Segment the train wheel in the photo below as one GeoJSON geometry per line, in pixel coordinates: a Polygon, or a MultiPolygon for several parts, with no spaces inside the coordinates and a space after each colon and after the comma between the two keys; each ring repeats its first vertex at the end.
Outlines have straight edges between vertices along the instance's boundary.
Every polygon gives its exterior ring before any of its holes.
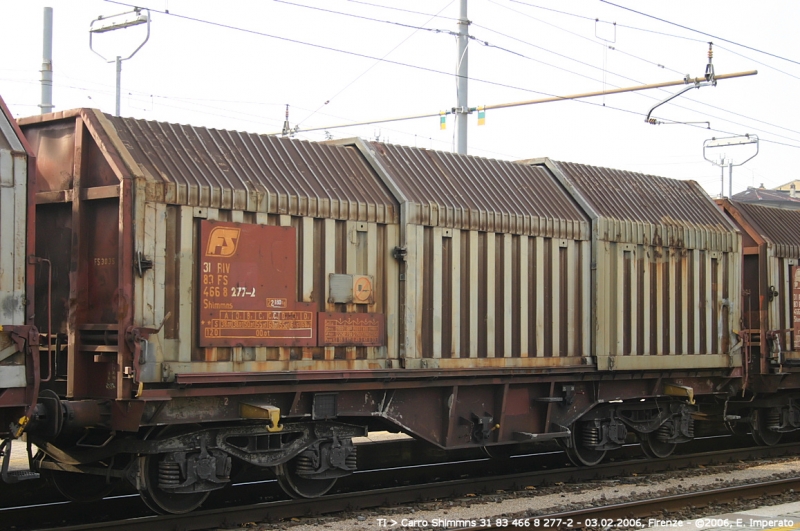
{"type": "Polygon", "coordinates": [[[599,464],[605,457],[608,451],[592,449],[583,444],[584,434],[582,423],[576,422],[573,426],[570,438],[571,446],[564,445],[565,453],[573,464],[577,466],[593,466],[599,464]]]}
{"type": "Polygon", "coordinates": [[[112,483],[107,483],[107,478],[103,476],[75,473],[71,473],[48,470],[43,470],[43,474],[59,493],[69,500],[82,503],[98,501],[111,493],[114,489],[118,481],[112,479],[112,483]]]}
{"type": "Polygon", "coordinates": [[[294,499],[305,498],[317,498],[327,493],[333,487],[336,482],[337,478],[317,479],[311,479],[300,476],[296,471],[297,463],[297,457],[286,463],[277,466],[274,470],[277,477],[278,483],[285,492],[294,499]]]}
{"type": "Polygon", "coordinates": [[[783,434],[779,432],[773,431],[768,429],[767,414],[765,410],[758,409],[753,412],[753,423],[752,436],[754,440],[758,445],[767,446],[773,446],[779,443],[783,434]]]}
{"type": "MultiPolygon", "coordinates": [[[[158,454],[145,456],[143,465],[145,478],[144,490],[140,491],[141,498],[150,509],[159,514],[184,514],[192,511],[201,505],[209,495],[209,491],[189,493],[174,493],[166,491],[158,486],[159,482],[159,463],[163,456],[158,454]]],[[[200,427],[196,423],[179,426],[175,425],[166,426],[157,434],[157,438],[163,438],[188,433],[200,427]]]]}
{"type": "Polygon", "coordinates": [[[159,488],[159,463],[162,456],[156,454],[145,456],[144,463],[146,478],[145,489],[140,492],[141,498],[150,509],[159,514],[182,514],[190,512],[199,507],[208,497],[209,492],[180,493],[171,493],[159,488]]]}
{"type": "Polygon", "coordinates": [[[671,456],[678,444],[665,442],[658,439],[655,432],[637,434],[642,451],[650,458],[665,458],[671,456]]]}

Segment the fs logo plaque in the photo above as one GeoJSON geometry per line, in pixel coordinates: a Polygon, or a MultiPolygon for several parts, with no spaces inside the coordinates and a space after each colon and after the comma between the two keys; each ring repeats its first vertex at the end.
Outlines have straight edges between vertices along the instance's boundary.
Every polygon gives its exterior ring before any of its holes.
{"type": "Polygon", "coordinates": [[[200,224],[200,241],[198,246],[201,251],[196,292],[198,304],[198,346],[205,347],[316,346],[316,314],[314,305],[297,301],[296,276],[296,228],[204,220],[200,224]]]}
{"type": "Polygon", "coordinates": [[[227,258],[232,256],[236,253],[240,239],[241,229],[229,227],[214,227],[211,231],[208,237],[208,245],[206,251],[206,256],[221,257],[227,258]]]}

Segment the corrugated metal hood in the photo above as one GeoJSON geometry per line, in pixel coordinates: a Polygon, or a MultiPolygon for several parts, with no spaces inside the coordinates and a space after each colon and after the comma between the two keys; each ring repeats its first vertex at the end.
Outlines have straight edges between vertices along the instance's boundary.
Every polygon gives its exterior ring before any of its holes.
{"type": "Polygon", "coordinates": [[[731,201],[734,207],[744,214],[745,218],[759,234],[775,247],[776,255],[788,258],[800,258],[800,217],[800,210],[794,210],[742,202],[731,201]]]}
{"type": "Polygon", "coordinates": [[[148,196],[171,203],[305,216],[384,222],[396,222],[397,202],[357,150],[338,146],[256,134],[118,117],[87,110],[95,113],[117,150],[128,152],[121,158],[135,165],[148,181],[148,196]]]}
{"type": "Polygon", "coordinates": [[[453,227],[458,229],[578,239],[589,239],[589,218],[569,195],[564,193],[556,179],[542,168],[521,165],[511,162],[375,142],[368,144],[382,166],[411,205],[408,222],[431,226],[453,227]]]}

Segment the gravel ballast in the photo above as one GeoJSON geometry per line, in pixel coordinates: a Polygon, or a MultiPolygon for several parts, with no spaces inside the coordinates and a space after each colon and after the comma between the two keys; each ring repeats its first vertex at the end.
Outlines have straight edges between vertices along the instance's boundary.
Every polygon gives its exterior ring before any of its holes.
{"type": "MultiPolygon", "coordinates": [[[[465,523],[504,518],[512,519],[554,513],[572,509],[604,506],[609,504],[743,484],[800,475],[800,459],[793,458],[730,464],[686,470],[641,475],[574,484],[558,484],[548,487],[527,487],[523,490],[469,495],[457,498],[395,507],[385,507],[342,514],[305,518],[269,524],[248,524],[246,528],[262,530],[290,529],[294,531],[338,531],[392,529],[443,529],[459,527],[465,523]]],[[[755,500],[751,503],[733,507],[729,504],[706,508],[712,514],[751,509],[767,503],[755,500]]],[[[778,504],[800,499],[800,494],[789,493],[774,500],[778,504]]],[[[670,514],[668,518],[678,520],[706,516],[705,514],[670,514]]]]}

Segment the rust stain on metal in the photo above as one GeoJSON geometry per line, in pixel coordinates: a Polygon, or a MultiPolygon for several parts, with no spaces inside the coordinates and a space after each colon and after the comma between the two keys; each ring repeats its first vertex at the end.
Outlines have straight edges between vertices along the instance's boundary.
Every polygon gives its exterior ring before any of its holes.
{"type": "Polygon", "coordinates": [[[237,132],[103,115],[113,127],[136,167],[141,169],[149,181],[148,192],[150,196],[170,203],[292,215],[380,222],[396,222],[398,214],[396,201],[371,168],[356,150],[339,146],[237,132]]]}
{"type": "Polygon", "coordinates": [[[588,218],[569,196],[562,191],[559,184],[545,169],[511,162],[373,142],[371,146],[383,165],[403,192],[419,209],[418,222],[425,225],[452,227],[460,229],[540,235],[576,239],[588,239],[588,218]]]}
{"type": "Polygon", "coordinates": [[[296,302],[296,285],[295,230],[291,227],[241,224],[226,222],[201,221],[201,247],[203,254],[199,263],[198,281],[199,319],[199,343],[201,347],[260,346],[316,346],[316,338],[314,313],[310,305],[296,302]]]}
{"type": "Polygon", "coordinates": [[[794,266],[791,271],[792,277],[792,321],[794,334],[793,343],[793,350],[800,351],[800,266],[794,266]]]}
{"type": "Polygon", "coordinates": [[[731,202],[732,206],[744,214],[746,219],[761,236],[772,243],[775,247],[775,255],[790,258],[800,258],[800,233],[796,229],[800,224],[800,210],[794,209],[785,209],[740,202],[731,202]]]}
{"type": "Polygon", "coordinates": [[[368,313],[342,313],[320,312],[318,316],[319,346],[382,346],[386,344],[385,325],[385,315],[368,313]]]}
{"type": "Polygon", "coordinates": [[[584,194],[587,200],[600,216],[621,220],[636,221],[693,228],[698,225],[724,232],[731,232],[731,226],[718,209],[710,208],[710,202],[707,196],[696,183],[621,170],[590,166],[581,164],[557,162],[558,167],[584,194]]]}

